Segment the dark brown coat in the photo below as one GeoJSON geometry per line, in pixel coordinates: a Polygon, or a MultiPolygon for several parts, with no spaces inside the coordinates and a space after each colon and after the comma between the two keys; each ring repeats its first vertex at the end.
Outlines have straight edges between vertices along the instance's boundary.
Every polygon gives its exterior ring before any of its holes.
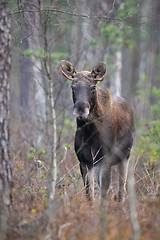
{"type": "Polygon", "coordinates": [[[118,164],[119,174],[119,200],[121,200],[124,196],[127,173],[129,157],[133,142],[133,114],[132,110],[126,101],[120,97],[113,97],[110,92],[110,90],[97,87],[97,81],[101,81],[103,79],[106,69],[105,63],[101,63],[94,68],[93,68],[92,72],[82,71],[77,73],[71,63],[62,60],[61,70],[64,75],[72,81],[72,90],[74,106],[74,113],[77,118],[77,129],[75,137],[75,150],[80,163],[80,167],[84,183],[86,187],[86,193],[89,198],[91,197],[91,191],[93,194],[93,179],[91,180],[93,173],[96,175],[100,190],[100,194],[103,199],[106,195],[110,182],[111,166],[118,164]]]}

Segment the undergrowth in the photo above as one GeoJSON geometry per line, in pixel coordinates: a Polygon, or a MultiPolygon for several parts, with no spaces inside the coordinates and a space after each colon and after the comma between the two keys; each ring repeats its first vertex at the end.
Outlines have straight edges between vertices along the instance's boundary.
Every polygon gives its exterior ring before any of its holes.
{"type": "MultiPolygon", "coordinates": [[[[53,236],[49,239],[61,239],[66,240],[70,239],[81,240],[87,240],[91,239],[96,240],[103,239],[108,239],[112,240],[119,239],[132,239],[132,230],[130,222],[129,209],[129,201],[128,196],[124,204],[117,203],[117,188],[116,170],[113,171],[113,187],[108,196],[108,205],[102,213],[97,193],[95,201],[92,205],[86,200],[85,193],[78,166],[70,172],[67,166],[71,156],[73,156],[73,149],[67,151],[65,162],[59,163],[58,174],[58,183],[56,189],[55,205],[59,206],[55,208],[54,215],[50,222],[49,226],[42,226],[38,231],[35,236],[27,239],[45,239],[46,235],[53,236]]],[[[13,239],[23,239],[23,225],[34,223],[41,216],[42,216],[48,205],[48,198],[47,163],[44,159],[44,154],[34,151],[28,150],[34,157],[21,158],[17,157],[14,164],[14,173],[13,204],[11,208],[10,227],[10,232],[8,236],[8,240],[13,239]],[[40,167],[42,172],[39,175],[40,167]],[[38,165],[39,161],[43,162],[38,165]],[[45,168],[41,167],[45,164],[45,168]]],[[[154,166],[147,161],[147,156],[148,147],[145,154],[139,153],[140,149],[141,139],[135,151],[135,156],[140,159],[136,162],[135,168],[136,190],[138,198],[137,205],[137,213],[141,228],[141,239],[158,239],[160,232],[160,201],[158,165],[158,163],[154,166]]],[[[77,164],[75,159],[75,165],[77,164]]]]}
{"type": "MultiPolygon", "coordinates": [[[[34,147],[29,147],[27,155],[21,152],[12,151],[13,167],[13,203],[10,209],[8,240],[29,239],[36,240],[46,239],[79,240],[99,240],[103,239],[116,240],[118,239],[123,240],[132,239],[132,231],[129,212],[129,196],[124,203],[118,203],[117,198],[117,175],[116,168],[113,169],[112,184],[112,189],[109,193],[106,207],[102,211],[97,190],[95,193],[95,202],[92,204],[86,200],[84,187],[82,181],[78,164],[74,151],[71,145],[67,143],[58,150],[58,166],[57,177],[56,194],[54,202],[54,210],[49,223],[44,222],[37,231],[35,235],[27,238],[23,236],[26,224],[35,225],[35,221],[40,218],[48,207],[48,177],[49,161],[46,152],[41,149],[34,149],[34,147]]],[[[134,171],[135,179],[135,187],[137,195],[137,215],[140,223],[141,233],[140,240],[158,240],[160,235],[160,150],[159,146],[160,138],[160,122],[159,118],[160,112],[156,106],[153,106],[153,121],[144,124],[140,137],[136,137],[136,139],[132,153],[132,157],[135,161],[134,171]]]]}

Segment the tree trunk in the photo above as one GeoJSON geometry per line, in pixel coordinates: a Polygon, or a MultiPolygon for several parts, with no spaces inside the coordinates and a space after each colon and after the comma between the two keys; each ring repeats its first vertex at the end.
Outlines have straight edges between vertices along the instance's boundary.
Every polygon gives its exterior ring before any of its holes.
{"type": "Polygon", "coordinates": [[[0,214],[0,225],[1,239],[5,239],[6,232],[7,226],[8,211],[8,207],[11,203],[11,193],[12,179],[12,175],[10,163],[9,137],[9,125],[8,121],[9,111],[9,76],[11,63],[10,48],[10,42],[11,38],[10,31],[10,23],[8,17],[8,10],[7,6],[8,2],[7,0],[1,0],[0,7],[0,198],[2,195],[2,206],[0,214]]]}
{"type": "Polygon", "coordinates": [[[115,95],[117,96],[121,96],[121,75],[122,61],[122,57],[121,48],[118,52],[117,50],[116,57],[116,68],[117,66],[115,77],[115,95]]]}
{"type": "MultiPolygon", "coordinates": [[[[150,52],[151,50],[150,57],[150,68],[149,66],[150,72],[151,86],[155,86],[158,88],[160,88],[160,68],[159,64],[160,50],[160,40],[159,42],[160,36],[160,31],[159,27],[160,15],[159,16],[160,10],[160,1],[158,0],[152,0],[152,5],[151,24],[150,29],[151,27],[150,44],[150,52]]],[[[151,105],[155,103],[155,99],[153,95],[152,97],[152,88],[150,88],[151,92],[150,101],[151,105]]]]}
{"type": "Polygon", "coordinates": [[[132,240],[139,240],[140,238],[140,226],[137,214],[137,200],[135,188],[134,171],[134,165],[135,163],[134,158],[131,157],[128,170],[128,185],[129,201],[130,219],[133,232],[132,240]]]}
{"type": "MultiPolygon", "coordinates": [[[[71,60],[77,68],[78,69],[82,69],[86,67],[87,66],[94,66],[97,62],[102,61],[104,60],[104,56],[106,48],[106,45],[105,48],[101,42],[101,41],[96,40],[99,38],[100,34],[100,29],[99,20],[95,19],[90,19],[78,17],[75,20],[75,26],[73,30],[73,38],[72,42],[73,42],[72,52],[72,56],[73,56],[71,60]],[[92,44],[92,40],[95,41],[95,44],[92,44]]],[[[101,4],[100,0],[89,1],[85,0],[78,0],[80,1],[76,1],[76,5],[77,13],[80,14],[85,14],[83,15],[89,16],[94,13],[96,15],[100,14],[99,15],[103,14],[102,11],[103,7],[100,5],[104,5],[105,3],[101,4]]]]}
{"type": "Polygon", "coordinates": [[[138,11],[136,15],[132,16],[132,17],[128,23],[128,25],[132,27],[132,32],[129,38],[134,41],[134,45],[131,49],[124,46],[123,45],[122,52],[122,97],[123,97],[129,102],[133,104],[136,93],[137,88],[137,84],[139,80],[140,70],[139,71],[140,65],[140,18],[141,14],[140,9],[139,7],[137,11],[138,11]]]}
{"type": "Polygon", "coordinates": [[[40,51],[40,12],[41,8],[39,0],[26,0],[28,1],[21,0],[22,7],[24,12],[23,35],[23,46],[24,50],[32,50],[33,54],[29,57],[23,56],[22,59],[22,71],[21,94],[21,103],[26,117],[35,124],[39,131],[36,142],[37,146],[40,143],[43,133],[46,120],[45,101],[45,93],[43,85],[43,80],[41,72],[42,68],[40,59],[34,56],[40,51]]]}

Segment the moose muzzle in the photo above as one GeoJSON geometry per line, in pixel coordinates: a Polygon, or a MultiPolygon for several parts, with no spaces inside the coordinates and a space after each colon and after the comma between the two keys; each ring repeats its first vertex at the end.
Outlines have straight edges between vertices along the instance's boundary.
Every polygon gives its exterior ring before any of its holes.
{"type": "Polygon", "coordinates": [[[73,113],[76,117],[81,118],[86,118],[89,114],[90,106],[88,102],[83,102],[79,101],[74,104],[74,109],[73,113]]]}

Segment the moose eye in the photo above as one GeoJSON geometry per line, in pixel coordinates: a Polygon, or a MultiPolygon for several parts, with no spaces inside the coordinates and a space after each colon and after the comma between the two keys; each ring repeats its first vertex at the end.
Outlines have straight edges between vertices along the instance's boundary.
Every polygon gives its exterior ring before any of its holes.
{"type": "Polygon", "coordinates": [[[92,92],[95,92],[96,88],[96,86],[92,86],[91,89],[92,92]]]}

